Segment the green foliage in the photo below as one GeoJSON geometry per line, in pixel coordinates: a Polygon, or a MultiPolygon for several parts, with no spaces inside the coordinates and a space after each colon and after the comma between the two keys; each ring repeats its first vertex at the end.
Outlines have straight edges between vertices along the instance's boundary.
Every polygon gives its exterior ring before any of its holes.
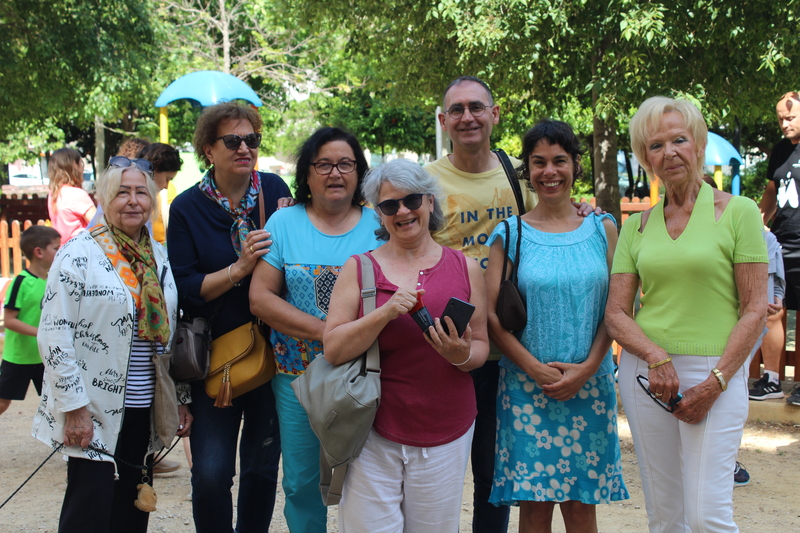
{"type": "MultiPolygon", "coordinates": [[[[342,12],[347,12],[353,28],[348,46],[349,57],[369,63],[380,57],[383,78],[395,80],[395,97],[413,100],[414,95],[438,95],[449,79],[465,74],[478,75],[492,86],[500,104],[503,118],[494,141],[523,133],[540,116],[550,115],[572,122],[581,134],[593,132],[592,145],[614,144],[619,127],[623,134],[621,148],[629,145],[625,130],[629,118],[643,99],[656,94],[685,96],[697,103],[712,126],[732,129],[736,123],[746,127],[774,120],[774,102],[781,93],[800,84],[800,38],[797,29],[797,0],[784,3],[762,0],[734,3],[717,0],[678,0],[671,2],[560,0],[439,0],[433,3],[416,0],[364,0],[304,0],[307,17],[337,23],[342,12]]],[[[595,162],[599,191],[616,202],[616,164],[595,162]]]]}
{"type": "MultiPolygon", "coordinates": [[[[741,191],[741,195],[753,199],[756,203],[760,203],[763,193],[768,181],[766,174],[768,162],[765,158],[764,160],[743,169],[740,183],[741,191]]],[[[730,183],[731,179],[729,176],[725,176],[724,189],[730,191],[730,183]]]]}
{"type": "Polygon", "coordinates": [[[119,107],[115,100],[125,94],[141,93],[141,83],[151,76],[149,65],[154,64],[155,34],[148,0],[119,0],[110,4],[89,0],[7,0],[0,4],[0,31],[3,35],[0,45],[0,55],[3,59],[0,74],[3,89],[0,94],[0,138],[6,138],[14,125],[24,121],[32,127],[46,125],[46,118],[57,122],[75,120],[87,124],[96,113],[105,114],[119,107]]]}

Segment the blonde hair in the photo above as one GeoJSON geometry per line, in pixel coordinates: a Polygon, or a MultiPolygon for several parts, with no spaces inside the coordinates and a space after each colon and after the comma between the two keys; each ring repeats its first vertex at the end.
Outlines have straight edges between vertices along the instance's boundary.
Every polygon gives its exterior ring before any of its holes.
{"type": "Polygon", "coordinates": [[[67,185],[82,188],[83,176],[75,165],[81,161],[81,154],[76,150],[69,148],[63,148],[53,152],[48,162],[49,192],[49,197],[48,202],[54,214],[57,211],[56,206],[57,199],[63,186],[67,185]]]}
{"type": "Polygon", "coordinates": [[[670,112],[676,112],[682,115],[684,122],[694,141],[695,145],[699,148],[697,158],[698,167],[702,167],[708,135],[708,130],[704,119],[698,108],[687,100],[674,99],[661,96],[655,96],[644,101],[630,122],[629,129],[632,149],[636,158],[649,174],[652,174],[652,167],[648,162],[646,157],[647,149],[646,144],[648,139],[659,127],[663,115],[670,112]]]}
{"type": "Polygon", "coordinates": [[[95,196],[104,211],[108,211],[108,207],[111,202],[116,196],[120,189],[122,174],[127,171],[134,172],[138,172],[145,176],[147,188],[151,198],[151,207],[149,218],[157,217],[159,213],[158,202],[157,198],[159,190],[152,177],[135,166],[125,167],[117,167],[112,165],[106,168],[106,170],[101,174],[96,183],[96,191],[95,196]]]}

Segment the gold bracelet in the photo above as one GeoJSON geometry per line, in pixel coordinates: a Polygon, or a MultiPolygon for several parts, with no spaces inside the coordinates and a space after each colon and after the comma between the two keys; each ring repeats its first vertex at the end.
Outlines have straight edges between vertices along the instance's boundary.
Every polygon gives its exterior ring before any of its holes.
{"type": "Polygon", "coordinates": [[[671,356],[668,356],[668,357],[655,363],[651,364],[648,365],[648,369],[654,369],[658,367],[668,363],[672,361],[672,360],[671,356]]]}
{"type": "Polygon", "coordinates": [[[234,287],[237,287],[241,285],[241,280],[238,282],[234,282],[231,275],[231,269],[233,265],[231,263],[227,269],[227,274],[229,278],[229,280],[234,287]]]}
{"type": "Polygon", "coordinates": [[[722,373],[719,369],[713,367],[712,371],[711,371],[716,378],[723,392],[727,390],[728,386],[723,374],[722,373]]]}

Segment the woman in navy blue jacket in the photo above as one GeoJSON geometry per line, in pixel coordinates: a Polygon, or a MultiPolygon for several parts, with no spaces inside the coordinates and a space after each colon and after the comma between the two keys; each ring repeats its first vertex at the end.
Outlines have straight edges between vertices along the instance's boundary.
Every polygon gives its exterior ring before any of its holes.
{"type": "MultiPolygon", "coordinates": [[[[248,296],[251,274],[259,258],[268,253],[270,243],[259,216],[259,191],[263,194],[265,219],[275,212],[278,198],[290,196],[289,189],[278,175],[255,172],[262,121],[254,109],[231,103],[224,103],[207,108],[198,121],[193,142],[198,160],[209,169],[199,183],[179,195],[171,205],[168,235],[170,258],[178,287],[181,309],[190,316],[212,319],[211,336],[217,338],[252,320],[248,296]]],[[[215,407],[205,391],[203,381],[192,383],[192,412],[195,418],[191,439],[193,516],[197,533],[231,533],[233,517],[231,491],[236,465],[236,448],[240,427],[244,423],[239,447],[241,468],[236,527],[238,533],[268,533],[274,505],[280,449],[280,440],[273,392],[270,382],[232,400],[233,406],[224,409],[215,407]]]]}

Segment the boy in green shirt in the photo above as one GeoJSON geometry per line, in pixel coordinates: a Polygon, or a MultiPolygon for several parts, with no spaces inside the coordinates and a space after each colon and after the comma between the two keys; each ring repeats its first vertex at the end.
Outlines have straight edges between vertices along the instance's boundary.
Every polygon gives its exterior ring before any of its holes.
{"type": "Polygon", "coordinates": [[[56,253],[60,246],[60,233],[54,229],[44,226],[32,226],[21,234],[20,247],[29,264],[25,270],[14,278],[7,293],[4,305],[4,318],[6,333],[2,361],[0,361],[0,414],[6,411],[12,400],[24,400],[30,381],[34,384],[37,394],[41,395],[44,368],[39,354],[36,337],[41,314],[41,304],[45,291],[47,275],[56,253]]]}

